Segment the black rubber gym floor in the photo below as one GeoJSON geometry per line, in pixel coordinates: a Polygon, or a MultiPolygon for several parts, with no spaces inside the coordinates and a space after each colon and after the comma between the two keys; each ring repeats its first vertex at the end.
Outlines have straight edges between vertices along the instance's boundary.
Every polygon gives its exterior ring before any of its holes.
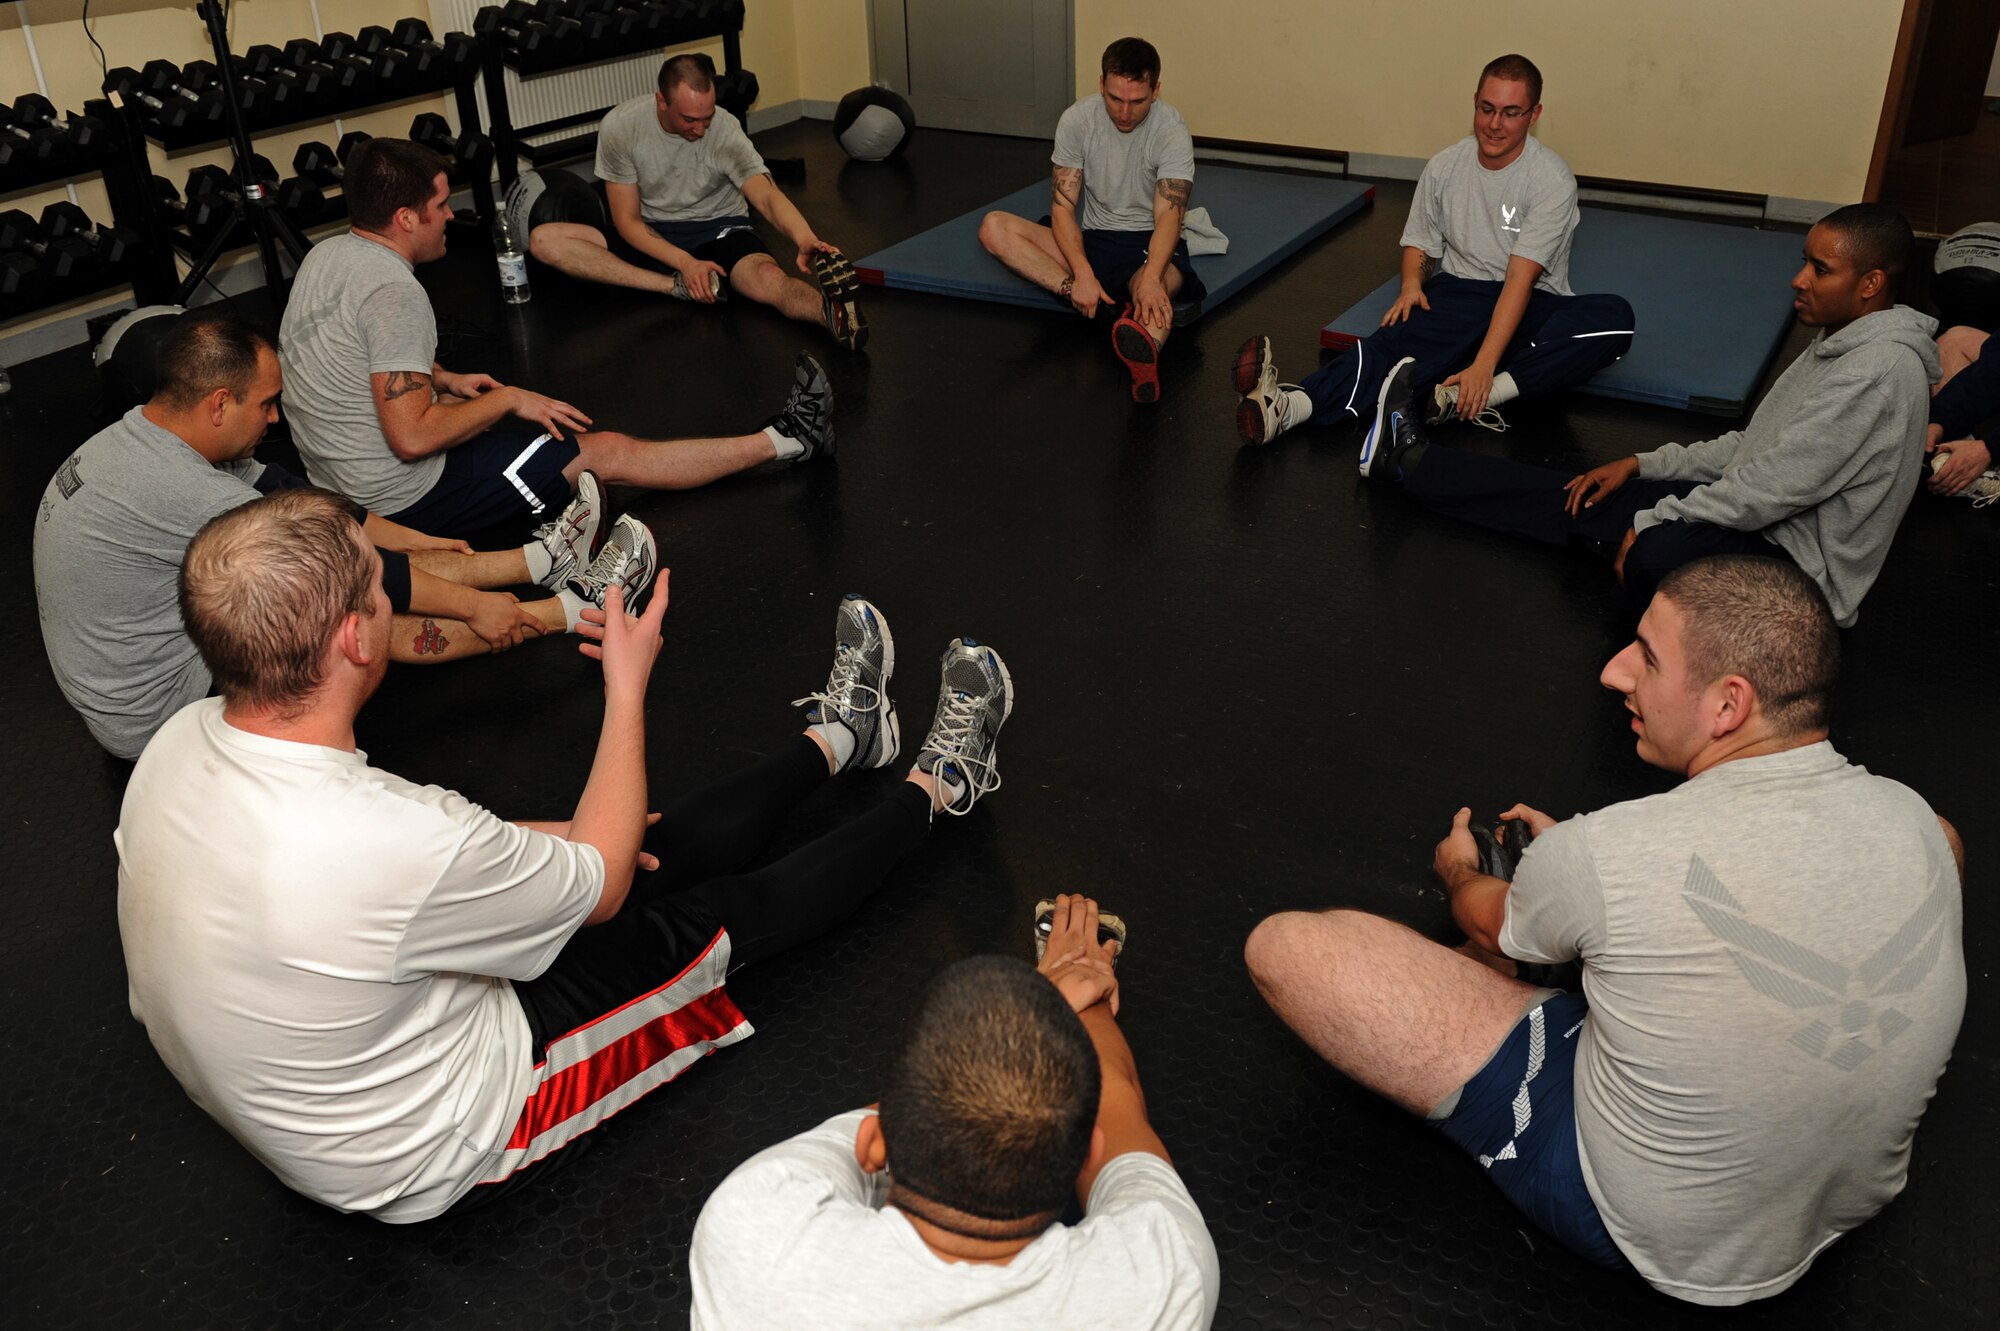
{"type": "MultiPolygon", "coordinates": [[[[1908,1190],[1779,1298],[1727,1314],[1684,1306],[1570,1256],[1526,1223],[1449,1144],[1319,1065],[1267,1012],[1246,980],[1240,944],[1257,919],[1282,907],[1359,905],[1443,937],[1452,929],[1429,854],[1459,804],[1492,813],[1519,798],[1561,815],[1663,788],[1666,779],[1637,761],[1618,701],[1594,682],[1631,620],[1603,569],[1441,520],[1357,479],[1353,431],[1307,432],[1264,450],[1238,450],[1225,369],[1243,337],[1268,330],[1288,377],[1313,364],[1318,327],[1389,272],[1410,187],[1386,182],[1373,208],[1171,342],[1161,405],[1135,408],[1102,332],[1038,312],[903,293],[870,293],[871,347],[844,357],[813,330],[743,304],[715,311],[537,276],[532,305],[503,308],[478,229],[422,275],[437,300],[447,366],[490,371],[569,398],[608,426],[664,436],[754,429],[781,398],[799,347],[824,357],[838,389],[839,460],[677,495],[619,494],[660,532],[673,594],[647,737],[659,799],[741,764],[800,725],[787,703],[823,682],[837,597],[865,591],[890,617],[901,648],[894,693],[914,744],[935,700],[935,654],[957,633],[992,641],[1011,663],[1019,701],[1001,746],[1005,786],[964,819],[945,819],[850,925],[730,985],[760,1031],[617,1119],[550,1185],[464,1218],[403,1229],[336,1214],[287,1192],[184,1097],[129,1014],[115,919],[115,826],[125,769],[96,750],[52,683],[31,615],[0,626],[7,882],[0,978],[9,1091],[0,1101],[0,1282],[13,1326],[636,1326],[686,1321],[686,1243],[704,1197],[754,1149],[873,1098],[922,982],[952,957],[1027,949],[1030,904],[1055,890],[1091,891],[1132,922],[1123,1016],[1158,1124],[1222,1252],[1221,1327],[1993,1326],[2000,1317],[1995,965],[1996,734],[1995,513],[1919,496],[1847,648],[1834,739],[1851,758],[1912,785],[1961,828],[1973,854],[1966,913],[1971,999],[1956,1055],[1918,1136],[1908,1190]]],[[[596,668],[565,641],[541,641],[487,662],[395,671],[363,717],[362,745],[381,766],[455,787],[508,817],[567,817],[585,777],[600,708],[596,668]]],[[[1045,143],[923,131],[901,164],[847,164],[822,124],[763,135],[767,155],[803,154],[810,178],[787,187],[827,238],[863,255],[1044,174],[1045,143]]],[[[27,595],[31,513],[56,463],[102,422],[85,351],[19,366],[1,407],[7,578],[27,595]]],[[[1574,396],[1518,409],[1505,439],[1457,426],[1458,442],[1581,467],[1730,422],[1574,396]]],[[[882,773],[838,784],[801,811],[789,845],[864,807],[898,778],[882,773]]]]}

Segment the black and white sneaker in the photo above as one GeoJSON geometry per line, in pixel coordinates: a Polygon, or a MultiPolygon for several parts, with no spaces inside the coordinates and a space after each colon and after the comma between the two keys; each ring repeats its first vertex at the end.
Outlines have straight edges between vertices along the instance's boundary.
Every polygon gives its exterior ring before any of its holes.
{"type": "Polygon", "coordinates": [[[790,461],[805,462],[821,455],[832,457],[835,452],[835,435],[833,423],[833,393],[827,373],[819,361],[808,353],[800,353],[796,360],[794,384],[784,408],[763,427],[797,443],[804,451],[790,461]]]}
{"type": "Polygon", "coordinates": [[[814,275],[820,286],[822,299],[822,322],[837,344],[845,350],[856,351],[865,346],[868,336],[868,327],[858,305],[859,281],[851,262],[841,253],[815,250],[810,263],[814,275]]]}
{"type": "Polygon", "coordinates": [[[954,639],[943,655],[939,701],[932,726],[920,750],[914,767],[936,779],[943,811],[957,815],[968,813],[979,798],[998,789],[1002,781],[997,770],[997,736],[1012,710],[1013,693],[1010,675],[998,652],[969,638],[954,639]]]}
{"type": "MultiPolygon", "coordinates": [[[[722,274],[711,271],[707,275],[710,285],[711,299],[716,302],[725,302],[728,298],[728,290],[722,274]]],[[[674,298],[691,302],[696,299],[690,290],[682,273],[675,271],[671,293],[674,298]]]]}
{"type": "MultiPolygon", "coordinates": [[[[1457,404],[1459,393],[1458,385],[1437,384],[1433,389],[1431,407],[1425,420],[1428,425],[1444,424],[1458,419],[1457,404]]],[[[1488,406],[1471,419],[1470,423],[1497,433],[1505,433],[1509,428],[1508,423],[1496,407],[1488,406]]]]}
{"type": "Polygon", "coordinates": [[[586,604],[605,611],[608,589],[615,584],[623,587],[624,611],[631,616],[639,613],[639,605],[657,570],[658,554],[656,541],[649,527],[633,515],[625,514],[618,518],[598,555],[589,567],[571,577],[561,591],[586,604]]]}
{"type": "Polygon", "coordinates": [[[1397,479],[1402,456],[1412,446],[1426,442],[1414,408],[1414,358],[1406,357],[1397,362],[1384,379],[1379,393],[1375,416],[1361,449],[1359,467],[1361,475],[1370,479],[1390,481],[1397,479]]]}
{"type": "Polygon", "coordinates": [[[900,748],[900,732],[896,710],[886,693],[894,668],[894,640],[884,616],[865,598],[850,592],[837,610],[835,659],[824,691],[795,700],[793,705],[811,705],[807,714],[809,725],[840,724],[855,738],[854,749],[840,770],[881,768],[895,760],[900,748]]]}
{"type": "Polygon", "coordinates": [[[558,517],[535,530],[533,539],[541,544],[550,557],[550,569],[537,583],[550,590],[559,589],[581,569],[588,567],[596,557],[602,544],[604,516],[604,496],[602,486],[594,473],[586,468],[578,477],[575,496],[558,517]]]}

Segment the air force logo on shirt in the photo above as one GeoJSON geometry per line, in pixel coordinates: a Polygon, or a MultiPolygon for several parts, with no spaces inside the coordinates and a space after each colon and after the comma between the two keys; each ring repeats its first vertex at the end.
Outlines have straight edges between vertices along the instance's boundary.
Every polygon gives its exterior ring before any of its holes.
{"type": "Polygon", "coordinates": [[[1510,206],[1502,204],[1500,209],[1501,213],[1503,230],[1518,235],[1522,229],[1517,221],[1519,209],[1518,205],[1510,206]]]}

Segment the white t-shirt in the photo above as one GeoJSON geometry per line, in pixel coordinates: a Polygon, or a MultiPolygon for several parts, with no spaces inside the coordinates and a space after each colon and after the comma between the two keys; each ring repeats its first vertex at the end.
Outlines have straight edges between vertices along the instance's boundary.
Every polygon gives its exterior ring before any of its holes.
{"type": "Polygon", "coordinates": [[[1121,132],[1111,119],[1101,94],[1093,93],[1073,104],[1059,118],[1051,158],[1055,167],[1082,169],[1084,195],[1078,223],[1082,229],[1151,232],[1155,225],[1153,201],[1159,179],[1195,180],[1192,138],[1183,116],[1169,104],[1156,100],[1143,121],[1129,132],[1121,132]]]}
{"type": "Polygon", "coordinates": [[[851,1111],[761,1152],[734,1170],[709,1199],[696,1225],[689,1258],[694,1331],[759,1331],[787,1327],[829,1331],[948,1327],[960,1331],[1079,1327],[1097,1331],[1181,1331],[1211,1326],[1221,1280],[1216,1250],[1198,1209],[1172,1166],[1155,1155],[1128,1152],[1107,1163],[1095,1181],[1083,1224],[1051,1227],[1005,1265],[946,1262],[930,1251],[901,1212],[885,1206],[890,1176],[863,1174],[854,1157],[855,1131],[870,1110],[851,1111]]]}
{"type": "Polygon", "coordinates": [[[1503,281],[1510,257],[1518,256],[1542,266],[1535,288],[1557,295],[1573,295],[1568,280],[1569,257],[1580,218],[1575,179],[1560,156],[1530,135],[1520,155],[1504,169],[1490,170],[1481,163],[1477,140],[1469,135],[1432,157],[1420,174],[1400,244],[1425,251],[1447,274],[1472,280],[1503,281]]]}
{"type": "Polygon", "coordinates": [[[740,187],[767,169],[739,122],[729,111],[718,107],[706,135],[691,142],[664,129],[659,122],[654,93],[648,93],[620,104],[602,120],[599,131],[595,173],[606,182],[638,186],[643,220],[679,222],[705,221],[747,215],[748,205],[740,187]]]}
{"type": "Polygon", "coordinates": [[[605,876],[597,850],[505,822],[450,790],[413,784],[368,765],[363,754],[255,736],[227,724],[218,698],[187,706],[155,735],[131,776],[114,840],[120,856],[118,911],[133,1012],[188,1095],[290,1187],[327,1205],[401,1223],[441,1214],[503,1149],[530,1087],[532,1037],[507,981],[540,975],[597,903],[605,876]]]}

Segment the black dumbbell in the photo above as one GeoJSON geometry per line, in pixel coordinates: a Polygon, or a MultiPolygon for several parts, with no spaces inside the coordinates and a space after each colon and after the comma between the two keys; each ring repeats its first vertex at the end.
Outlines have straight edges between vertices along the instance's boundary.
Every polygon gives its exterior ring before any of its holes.
{"type": "MultiPolygon", "coordinates": [[[[218,166],[211,165],[197,168],[190,173],[186,185],[187,202],[184,213],[184,220],[190,232],[202,236],[210,236],[223,225],[231,210],[242,198],[242,190],[236,177],[230,171],[218,166]]],[[[260,155],[253,157],[252,170],[255,181],[268,194],[275,192],[279,184],[279,175],[269,159],[260,155]]]]}
{"type": "Polygon", "coordinates": [[[42,285],[43,275],[41,266],[32,255],[19,251],[0,252],[0,297],[25,297],[36,293],[42,285]]]}
{"type": "Polygon", "coordinates": [[[353,97],[372,95],[377,82],[375,64],[360,52],[355,37],[342,31],[325,34],[319,45],[320,59],[333,66],[339,75],[342,87],[353,97]]]}
{"type": "Polygon", "coordinates": [[[292,160],[296,176],[284,182],[279,191],[280,206],[310,219],[322,216],[328,211],[324,195],[325,187],[342,185],[344,180],[344,163],[355,146],[369,139],[369,134],[352,130],[342,138],[337,151],[322,142],[314,141],[301,144],[292,160]]]}
{"type": "Polygon", "coordinates": [[[98,117],[87,115],[63,117],[48,99],[38,94],[24,94],[15,100],[11,111],[13,122],[33,130],[38,127],[47,128],[56,134],[60,143],[77,152],[83,152],[102,145],[107,126],[98,117]]]}
{"type": "Polygon", "coordinates": [[[580,39],[587,44],[626,43],[638,25],[639,18],[636,12],[618,7],[613,0],[566,0],[564,12],[581,23],[580,39]]]}
{"type": "Polygon", "coordinates": [[[0,105],[0,168],[15,167],[31,162],[45,162],[62,158],[64,146],[60,137],[50,125],[22,125],[4,105],[0,105]]]}
{"type": "Polygon", "coordinates": [[[492,6],[483,7],[475,17],[475,33],[496,38],[513,51],[529,55],[552,56],[561,48],[575,43],[580,27],[576,20],[565,17],[549,20],[542,18],[537,7],[522,0],[510,0],[504,9],[492,6]]]}
{"type": "Polygon", "coordinates": [[[106,267],[114,267],[122,264],[130,253],[141,245],[137,233],[128,228],[115,225],[96,227],[85,211],[75,203],[59,202],[45,206],[40,219],[42,228],[53,241],[75,237],[88,246],[96,262],[106,267]]]}
{"type": "Polygon", "coordinates": [[[360,96],[361,73],[351,66],[336,67],[322,58],[318,44],[311,40],[302,38],[289,41],[280,55],[283,63],[314,88],[318,100],[323,104],[354,101],[360,96]]]}
{"type": "Polygon", "coordinates": [[[165,60],[148,62],[142,72],[121,66],[108,72],[105,85],[107,91],[116,91],[123,101],[135,99],[153,110],[154,117],[164,128],[177,129],[220,124],[226,110],[218,96],[204,96],[182,85],[180,68],[165,60]]]}
{"type": "Polygon", "coordinates": [[[495,146],[487,136],[477,133],[454,136],[443,116],[436,113],[426,113],[416,117],[411,124],[410,139],[451,159],[450,179],[463,181],[484,180],[490,173],[495,146]]]}
{"type": "Polygon", "coordinates": [[[74,236],[50,237],[25,210],[11,209],[0,213],[0,249],[26,253],[38,261],[44,278],[57,282],[74,281],[96,276],[97,264],[89,244],[74,236]]]}
{"type": "Polygon", "coordinates": [[[389,30],[380,26],[369,26],[361,28],[355,38],[357,52],[370,63],[378,86],[390,91],[414,90],[421,82],[426,63],[418,60],[396,43],[389,30]]]}
{"type": "Polygon", "coordinates": [[[460,82],[479,63],[479,48],[477,38],[462,32],[447,32],[441,40],[434,40],[426,23],[414,16],[398,21],[393,32],[394,43],[409,53],[413,62],[434,78],[449,77],[452,82],[460,82]]]}
{"type": "Polygon", "coordinates": [[[653,43],[664,45],[671,41],[680,24],[674,7],[665,0],[627,0],[624,10],[634,16],[633,32],[653,43]]]}
{"type": "Polygon", "coordinates": [[[320,99],[320,81],[315,77],[311,80],[285,64],[282,53],[275,46],[261,45],[252,48],[241,57],[232,57],[232,67],[241,87],[256,82],[261,88],[261,112],[268,119],[295,118],[317,105],[320,99]]]}
{"type": "Polygon", "coordinates": [[[755,72],[747,70],[733,70],[717,74],[714,89],[716,104],[727,110],[739,120],[747,121],[750,108],[760,94],[760,85],[755,72]]]}

